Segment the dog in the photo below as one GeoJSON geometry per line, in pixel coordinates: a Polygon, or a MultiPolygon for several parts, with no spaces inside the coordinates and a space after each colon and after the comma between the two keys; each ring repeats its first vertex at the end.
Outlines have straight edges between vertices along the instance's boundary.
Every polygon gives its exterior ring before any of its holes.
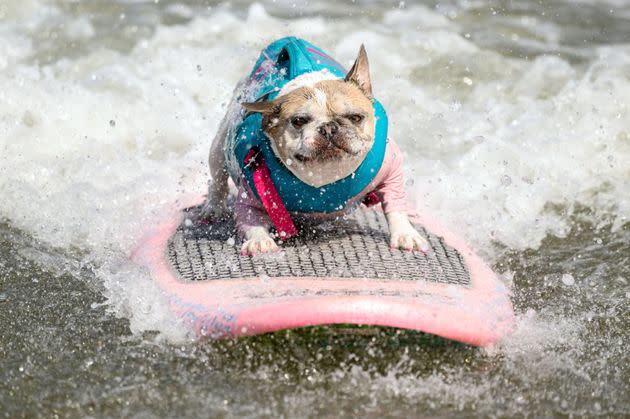
{"type": "MultiPolygon", "coordinates": [[[[270,145],[273,155],[266,160],[279,160],[278,166],[269,175],[273,179],[275,173],[282,171],[305,189],[319,191],[323,197],[332,186],[341,182],[351,185],[358,172],[369,173],[366,185],[358,194],[342,202],[337,211],[323,213],[307,208],[305,216],[336,216],[352,209],[368,195],[380,199],[390,232],[390,246],[394,248],[427,252],[429,248],[428,242],[412,226],[407,215],[401,152],[393,141],[376,135],[378,124],[366,50],[362,44],[352,68],[343,77],[339,77],[339,64],[306,41],[288,37],[288,43],[271,64],[269,54],[276,49],[269,49],[261,55],[262,62],[251,77],[240,81],[210,149],[209,163],[212,180],[207,198],[201,210],[201,216],[208,219],[224,217],[230,212],[227,206],[228,180],[231,176],[238,188],[234,209],[237,227],[244,240],[241,250],[244,256],[277,251],[278,244],[271,233],[272,224],[269,212],[260,202],[267,192],[256,192],[242,174],[248,166],[246,161],[240,165],[234,163],[234,138],[239,135],[237,127],[254,115],[257,126],[249,130],[262,132],[260,142],[270,145]],[[287,51],[294,51],[297,47],[319,60],[313,65],[330,64],[331,68],[305,72],[290,80],[283,79],[283,87],[270,90],[277,96],[271,100],[266,96],[256,100],[248,100],[248,85],[262,73],[261,68],[277,65],[282,59],[287,60],[287,51]],[[383,150],[379,168],[366,168],[369,154],[371,158],[378,144],[383,150]]],[[[295,193],[287,198],[281,205],[290,208],[302,199],[303,193],[295,193]]],[[[283,78],[282,70],[273,69],[283,78]]]]}

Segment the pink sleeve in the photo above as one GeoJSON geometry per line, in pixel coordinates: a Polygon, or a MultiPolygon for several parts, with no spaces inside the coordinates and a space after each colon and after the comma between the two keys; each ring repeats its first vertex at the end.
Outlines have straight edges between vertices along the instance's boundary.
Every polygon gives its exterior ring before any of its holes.
{"type": "Polygon", "coordinates": [[[407,207],[407,203],[405,191],[403,163],[403,156],[401,151],[392,139],[388,139],[385,157],[382,167],[384,174],[384,179],[379,183],[374,191],[381,200],[383,211],[386,213],[397,211],[406,211],[407,207]]]}
{"type": "Polygon", "coordinates": [[[241,180],[239,183],[237,196],[234,208],[235,212],[236,226],[240,233],[243,234],[252,227],[261,226],[268,228],[271,228],[271,222],[263,206],[257,199],[255,195],[249,186],[245,181],[241,180]]]}

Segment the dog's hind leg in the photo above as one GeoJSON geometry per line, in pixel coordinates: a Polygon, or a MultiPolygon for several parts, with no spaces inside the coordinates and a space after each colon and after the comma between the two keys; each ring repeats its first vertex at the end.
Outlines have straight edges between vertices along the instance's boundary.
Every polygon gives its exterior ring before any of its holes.
{"type": "Polygon", "coordinates": [[[200,216],[203,218],[218,218],[223,216],[227,211],[226,203],[229,191],[229,187],[228,182],[229,176],[225,167],[225,158],[224,154],[225,140],[227,133],[227,115],[226,115],[213,141],[210,149],[209,158],[210,175],[212,180],[209,184],[208,194],[201,210],[200,216]]]}
{"type": "Polygon", "coordinates": [[[209,163],[210,173],[212,180],[209,185],[208,195],[203,205],[199,216],[206,219],[213,218],[221,218],[225,216],[227,212],[227,199],[229,191],[229,187],[228,183],[229,175],[226,167],[225,154],[227,143],[228,130],[238,116],[240,109],[240,104],[236,101],[241,92],[244,81],[242,80],[236,87],[226,113],[212,142],[209,155],[209,163]]]}

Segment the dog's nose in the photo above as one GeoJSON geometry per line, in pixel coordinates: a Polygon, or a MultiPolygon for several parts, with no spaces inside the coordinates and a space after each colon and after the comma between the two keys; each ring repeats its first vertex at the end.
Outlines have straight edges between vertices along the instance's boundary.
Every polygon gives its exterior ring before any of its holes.
{"type": "Polygon", "coordinates": [[[319,126],[317,130],[320,134],[328,139],[334,135],[338,130],[338,125],[334,122],[330,122],[326,123],[319,126]]]}

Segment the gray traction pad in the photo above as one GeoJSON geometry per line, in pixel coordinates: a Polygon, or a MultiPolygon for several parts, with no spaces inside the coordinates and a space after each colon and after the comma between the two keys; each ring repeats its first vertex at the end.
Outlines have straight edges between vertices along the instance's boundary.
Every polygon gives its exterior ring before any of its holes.
{"type": "Polygon", "coordinates": [[[240,243],[232,218],[213,223],[194,222],[198,208],[188,209],[188,215],[168,242],[168,259],[174,272],[184,281],[262,277],[281,277],[362,278],[381,280],[402,280],[429,281],[466,286],[470,284],[470,277],[462,257],[457,250],[445,244],[441,238],[426,231],[422,226],[416,225],[417,230],[430,241],[431,249],[427,254],[390,249],[388,240],[389,236],[386,219],[382,213],[373,209],[361,208],[348,215],[329,221],[298,224],[300,235],[282,244],[280,252],[252,257],[240,255],[240,243]]]}

